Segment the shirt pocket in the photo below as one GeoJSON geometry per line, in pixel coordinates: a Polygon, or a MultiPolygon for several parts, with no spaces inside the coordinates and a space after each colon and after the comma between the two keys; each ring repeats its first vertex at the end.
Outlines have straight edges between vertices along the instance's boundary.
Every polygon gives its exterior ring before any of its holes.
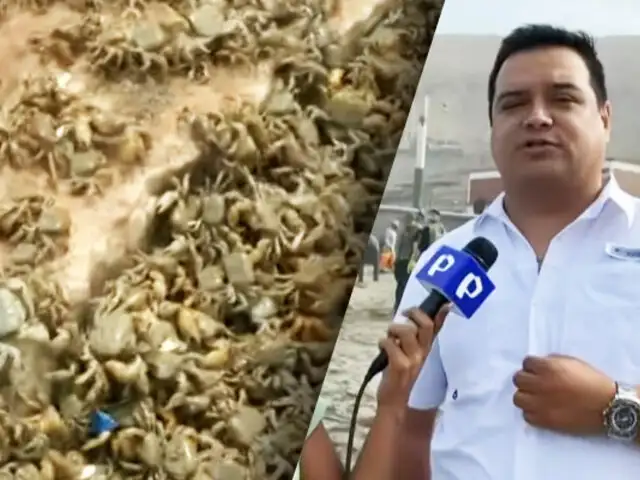
{"type": "Polygon", "coordinates": [[[606,265],[598,265],[583,271],[578,282],[570,287],[563,329],[563,353],[579,358],[605,373],[617,381],[633,383],[640,383],[640,264],[631,262],[614,261],[606,265]]]}

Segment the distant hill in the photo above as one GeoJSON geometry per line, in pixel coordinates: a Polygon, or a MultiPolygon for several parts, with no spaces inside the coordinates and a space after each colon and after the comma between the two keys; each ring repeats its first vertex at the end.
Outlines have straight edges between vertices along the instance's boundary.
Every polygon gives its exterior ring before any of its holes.
{"type": "MultiPolygon", "coordinates": [[[[440,183],[450,180],[460,188],[441,187],[447,189],[446,196],[461,199],[462,191],[466,185],[464,174],[470,170],[492,167],[492,161],[488,154],[487,79],[500,43],[500,36],[436,35],[431,48],[415,99],[422,99],[425,94],[430,95],[430,108],[428,121],[429,135],[431,144],[444,143],[450,145],[446,152],[432,151],[428,160],[430,181],[440,183]]],[[[640,164],[640,56],[633,54],[640,50],[640,36],[612,36],[597,39],[597,48],[606,70],[608,88],[613,106],[613,132],[609,155],[618,159],[640,164]]],[[[390,190],[384,201],[401,202],[400,197],[412,198],[407,188],[412,182],[414,156],[413,152],[406,152],[395,161],[389,184],[390,190]]],[[[422,104],[421,100],[415,102],[410,118],[416,118],[421,112],[422,104]]]]}
{"type": "MultiPolygon", "coordinates": [[[[430,135],[433,139],[459,142],[465,151],[484,147],[488,133],[486,89],[488,76],[500,42],[500,37],[436,35],[426,63],[418,95],[428,94],[432,97],[429,124],[430,135]]],[[[631,53],[640,51],[640,36],[630,37],[604,37],[597,40],[597,48],[606,70],[608,87],[613,105],[614,117],[614,128],[609,155],[640,162],[640,57],[631,53]]]]}

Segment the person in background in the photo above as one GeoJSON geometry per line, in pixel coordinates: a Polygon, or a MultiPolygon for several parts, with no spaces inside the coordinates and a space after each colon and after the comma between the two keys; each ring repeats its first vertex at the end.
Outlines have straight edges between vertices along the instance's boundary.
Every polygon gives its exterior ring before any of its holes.
{"type": "Polygon", "coordinates": [[[419,230],[424,226],[427,220],[427,216],[424,210],[425,209],[421,209],[415,214],[414,221],[416,225],[419,230]]]}
{"type": "Polygon", "coordinates": [[[382,253],[381,270],[384,271],[391,271],[395,262],[395,254],[399,225],[399,221],[395,220],[387,228],[384,233],[382,253]]]}
{"type": "Polygon", "coordinates": [[[417,253],[416,257],[418,257],[432,244],[445,234],[446,230],[441,221],[441,217],[440,212],[436,209],[430,209],[427,213],[425,225],[422,228],[420,232],[417,244],[417,253]]]}
{"type": "Polygon", "coordinates": [[[363,284],[364,280],[364,270],[366,265],[373,265],[373,278],[376,283],[379,279],[380,269],[380,244],[378,239],[374,234],[370,234],[367,246],[360,267],[358,278],[359,284],[363,284]]]}
{"type": "Polygon", "coordinates": [[[408,214],[405,218],[403,227],[396,244],[396,257],[394,265],[394,275],[396,283],[395,299],[394,304],[394,312],[396,311],[401,299],[410,274],[410,264],[415,252],[418,232],[419,232],[419,224],[413,214],[408,214]]]}

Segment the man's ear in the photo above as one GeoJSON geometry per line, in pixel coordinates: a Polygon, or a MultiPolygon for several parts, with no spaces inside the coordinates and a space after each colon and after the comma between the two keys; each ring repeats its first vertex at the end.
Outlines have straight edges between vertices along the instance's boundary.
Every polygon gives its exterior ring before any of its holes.
{"type": "Polygon", "coordinates": [[[600,115],[607,137],[607,142],[610,138],[611,132],[612,108],[611,102],[607,101],[600,108],[600,115]]]}

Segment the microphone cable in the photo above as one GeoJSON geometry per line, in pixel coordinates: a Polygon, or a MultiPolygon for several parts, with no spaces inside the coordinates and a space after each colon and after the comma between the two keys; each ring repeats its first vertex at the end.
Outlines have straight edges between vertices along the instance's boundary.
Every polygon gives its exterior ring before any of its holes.
{"type": "Polygon", "coordinates": [[[355,433],[357,426],[357,422],[358,414],[362,398],[367,387],[373,378],[380,373],[386,368],[388,362],[386,356],[380,355],[374,359],[374,360],[365,374],[364,379],[356,395],[354,406],[350,422],[345,459],[345,467],[343,476],[343,480],[350,480],[352,472],[351,470],[351,466],[353,451],[353,445],[355,437],[355,433]]]}
{"type": "MultiPolygon", "coordinates": [[[[389,361],[385,351],[380,351],[378,355],[372,362],[356,395],[354,406],[349,428],[344,469],[343,480],[351,480],[351,466],[353,451],[353,444],[355,437],[355,433],[359,408],[366,388],[372,379],[378,374],[384,371],[388,365],[389,361]]],[[[467,244],[462,251],[473,257],[485,271],[489,270],[497,260],[498,252],[495,246],[490,241],[483,237],[476,237],[467,244]]],[[[432,290],[418,308],[432,319],[440,309],[448,300],[438,291],[432,290]]]]}

